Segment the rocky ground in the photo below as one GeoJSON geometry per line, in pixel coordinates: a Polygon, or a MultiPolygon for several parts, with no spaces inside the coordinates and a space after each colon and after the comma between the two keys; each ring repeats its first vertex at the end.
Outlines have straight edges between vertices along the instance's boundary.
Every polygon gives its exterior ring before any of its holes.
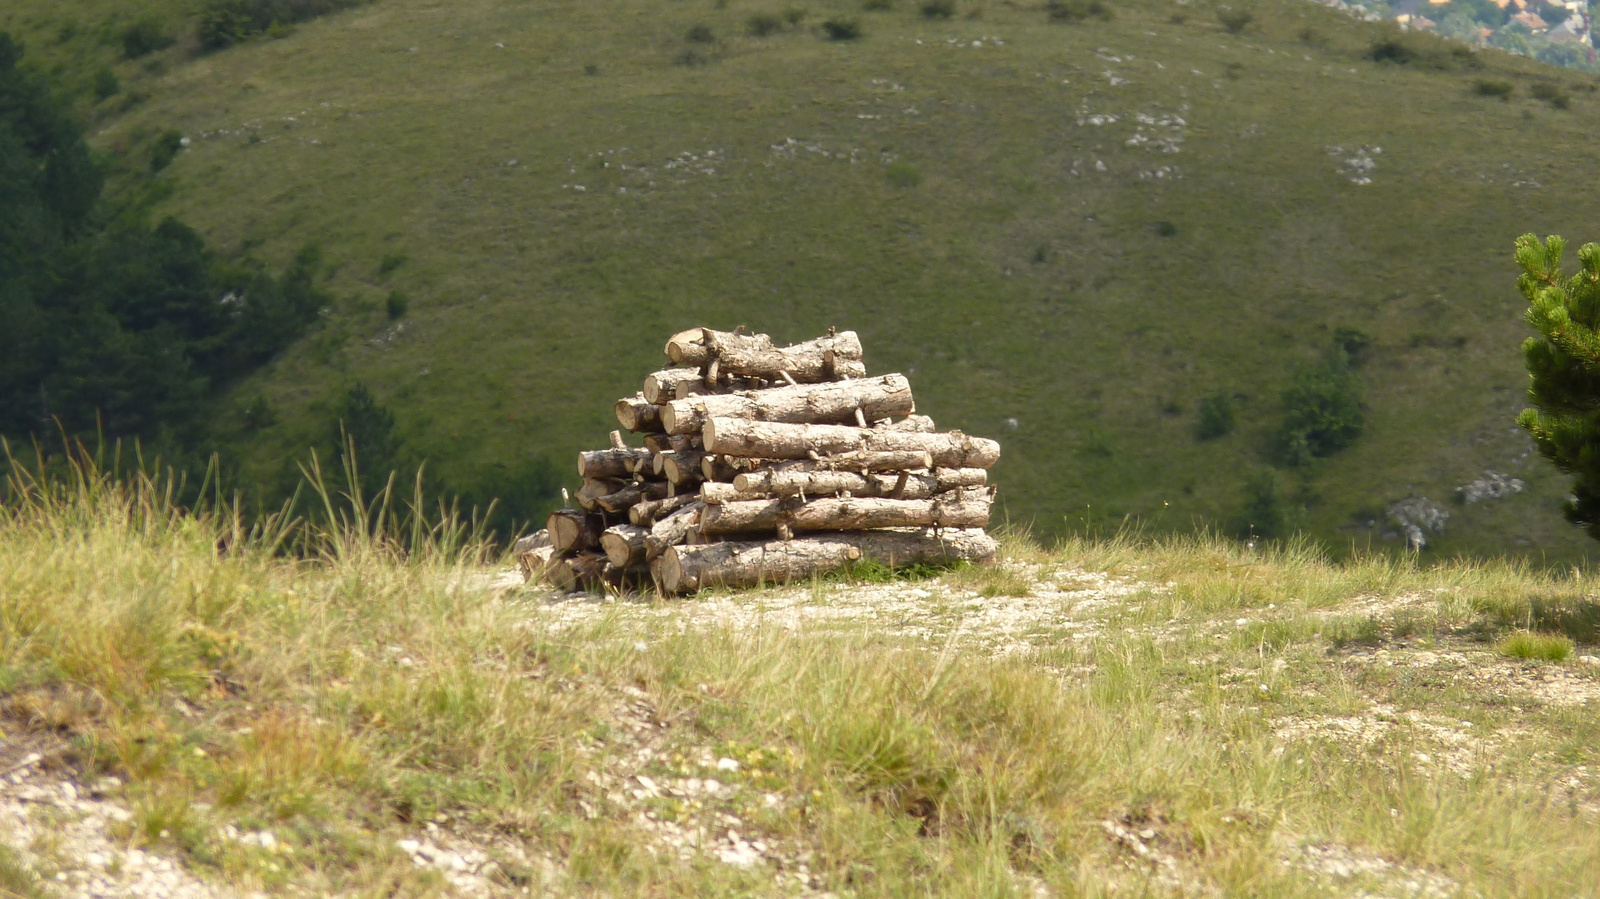
{"type": "MultiPolygon", "coordinates": [[[[1586,816],[1600,817],[1591,770],[1539,745],[1540,729],[1565,711],[1591,708],[1600,693],[1600,659],[1582,652],[1565,664],[1537,664],[1504,657],[1491,644],[1439,624],[1451,616],[1451,589],[1353,594],[1335,602],[1295,599],[1258,605],[1195,602],[1170,580],[1107,573],[1074,564],[1009,561],[1001,572],[871,584],[829,583],[664,602],[646,598],[551,595],[522,585],[514,573],[487,574],[471,588],[526,609],[528,621],[557,633],[606,623],[641,650],[664,637],[695,631],[787,630],[800,634],[876,634],[929,652],[1037,658],[1064,679],[1086,676],[1091,665],[1074,664],[1061,648],[1143,637],[1187,654],[1198,675],[1162,700],[1180,707],[1207,682],[1224,696],[1266,708],[1278,754],[1309,744],[1355,757],[1402,745],[1408,763],[1434,777],[1479,778],[1504,761],[1525,773],[1532,767],[1586,816]],[[1278,627],[1303,634],[1293,651],[1240,653],[1240,634],[1278,627]],[[1353,621],[1370,631],[1361,639],[1337,638],[1353,621]]],[[[579,805],[587,817],[622,821],[656,858],[764,872],[774,894],[820,896],[837,889],[814,870],[813,846],[772,835],[771,821],[805,816],[808,797],[784,792],[766,770],[782,763],[769,749],[699,743],[637,686],[619,683],[587,685],[610,708],[607,738],[578,735],[579,750],[596,758],[579,805]]],[[[69,897],[234,897],[247,896],[185,859],[137,848],[128,789],[114,777],[88,782],[60,761],[59,745],[21,739],[8,742],[0,759],[0,841],[45,878],[46,892],[69,897]]],[[[556,847],[536,848],[440,818],[393,842],[418,869],[432,870],[440,893],[471,896],[561,892],[567,862],[556,847]]],[[[1336,841],[1281,832],[1275,835],[1280,865],[1335,895],[1446,897],[1475,892],[1439,872],[1336,841]]],[[[1132,879],[1147,878],[1175,893],[1204,893],[1165,824],[1126,816],[1098,822],[1108,849],[1132,879]]],[[[212,837],[275,866],[288,850],[270,829],[241,831],[229,825],[212,837]]],[[[1050,895],[1044,884],[1018,874],[1017,887],[1035,895],[1050,895]]],[[[280,892],[315,892],[287,885],[280,892]]]]}

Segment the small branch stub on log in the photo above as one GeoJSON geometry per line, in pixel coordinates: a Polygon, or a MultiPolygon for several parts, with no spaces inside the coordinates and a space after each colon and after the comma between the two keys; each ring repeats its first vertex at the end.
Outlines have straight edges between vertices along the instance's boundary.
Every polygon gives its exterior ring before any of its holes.
{"type": "Polygon", "coordinates": [[[867,497],[823,498],[801,503],[797,497],[729,502],[707,507],[701,518],[700,527],[708,535],[743,533],[770,533],[785,525],[795,532],[850,531],[905,527],[984,527],[989,523],[991,502],[986,490],[951,491],[929,500],[904,500],[867,497]]]}
{"type": "Polygon", "coordinates": [[[861,559],[889,565],[954,563],[963,561],[981,563],[992,562],[998,548],[997,542],[979,529],[963,530],[950,529],[935,533],[931,530],[854,532],[810,535],[786,541],[729,542],[668,548],[653,566],[664,591],[674,594],[692,592],[715,584],[736,588],[791,581],[841,569],[861,559]]]}
{"type": "Polygon", "coordinates": [[[685,434],[699,432],[711,417],[802,423],[849,422],[861,416],[874,420],[911,414],[915,407],[909,381],[901,374],[890,374],[875,378],[819,384],[808,384],[729,394],[698,396],[673,401],[663,406],[660,415],[662,425],[669,434],[685,434]]]}
{"type": "Polygon", "coordinates": [[[989,468],[999,459],[1000,447],[996,441],[968,436],[956,431],[945,433],[926,433],[869,429],[827,424],[815,425],[752,421],[741,419],[713,418],[704,425],[703,439],[706,452],[773,459],[805,459],[812,453],[829,456],[851,452],[916,451],[931,454],[933,466],[949,468],[989,468]]]}

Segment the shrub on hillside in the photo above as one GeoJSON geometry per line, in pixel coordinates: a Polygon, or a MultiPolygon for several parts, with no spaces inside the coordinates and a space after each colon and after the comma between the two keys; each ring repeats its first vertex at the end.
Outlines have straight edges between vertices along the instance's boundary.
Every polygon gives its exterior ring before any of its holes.
{"type": "Polygon", "coordinates": [[[334,12],[363,4],[368,0],[205,0],[199,14],[198,35],[203,47],[219,49],[290,24],[307,21],[334,12]]]}
{"type": "Polygon", "coordinates": [[[835,41],[845,41],[857,39],[861,36],[861,30],[858,22],[853,19],[839,18],[833,18],[823,22],[822,27],[824,33],[828,40],[835,41]]]}
{"type": "Polygon", "coordinates": [[[1252,477],[1245,485],[1243,502],[1240,511],[1229,521],[1229,530],[1240,539],[1259,538],[1279,539],[1291,536],[1299,526],[1302,508],[1289,497],[1281,476],[1276,470],[1266,469],[1252,477]]]}
{"type": "Polygon", "coordinates": [[[768,13],[758,13],[751,15],[747,21],[747,31],[752,35],[758,37],[765,37],[783,30],[783,21],[776,15],[768,13]]]}
{"type": "Polygon", "coordinates": [[[1202,441],[1218,438],[1232,432],[1235,426],[1235,410],[1232,396],[1227,391],[1219,391],[1203,399],[1199,402],[1196,435],[1202,441]]]}
{"type": "Polygon", "coordinates": [[[1548,82],[1535,82],[1529,89],[1530,95],[1536,99],[1544,101],[1556,109],[1567,109],[1570,104],[1570,97],[1559,85],[1548,82]]]}
{"type": "Polygon", "coordinates": [[[1299,371],[1283,394],[1283,419],[1276,434],[1277,456],[1282,463],[1291,467],[1302,467],[1350,445],[1360,434],[1364,425],[1359,386],[1351,370],[1350,358],[1343,348],[1336,344],[1322,365],[1299,371]]]}
{"type": "Polygon", "coordinates": [[[1046,5],[1046,12],[1052,20],[1061,21],[1078,22],[1093,18],[1110,22],[1114,17],[1114,10],[1103,0],[1050,0],[1046,5]]]}
{"type": "Polygon", "coordinates": [[[893,9],[893,0],[863,0],[862,6],[865,11],[888,11],[893,9]]]}
{"type": "Polygon", "coordinates": [[[953,17],[956,11],[956,5],[954,0],[926,0],[919,6],[923,16],[930,19],[939,18],[948,19],[953,17]]]}
{"type": "Polygon", "coordinates": [[[156,140],[152,148],[150,166],[152,172],[159,172],[166,168],[176,157],[183,147],[184,139],[180,131],[169,129],[161,134],[156,140]]]}
{"type": "Polygon", "coordinates": [[[102,67],[96,71],[93,83],[93,89],[96,100],[104,100],[119,93],[121,89],[120,82],[114,72],[108,67],[102,67]]]}
{"type": "Polygon", "coordinates": [[[1507,100],[1512,96],[1514,88],[1512,82],[1503,80],[1479,79],[1474,84],[1474,92],[1480,96],[1493,97],[1503,100],[1507,100]]]}
{"type": "Polygon", "coordinates": [[[131,60],[166,48],[174,44],[174,39],[159,20],[152,18],[143,18],[124,27],[119,36],[124,55],[131,60]]]}
{"type": "Polygon", "coordinates": [[[1254,20],[1253,11],[1248,9],[1225,9],[1218,12],[1218,21],[1229,34],[1241,34],[1254,20]]]}
{"type": "Polygon", "coordinates": [[[693,43],[714,43],[716,39],[713,30],[708,26],[702,24],[691,27],[686,34],[686,40],[693,43]]]}
{"type": "Polygon", "coordinates": [[[1372,44],[1368,54],[1373,61],[1444,70],[1456,68],[1476,69],[1481,65],[1473,48],[1459,42],[1416,31],[1403,32],[1396,28],[1387,28],[1384,35],[1372,44]]]}

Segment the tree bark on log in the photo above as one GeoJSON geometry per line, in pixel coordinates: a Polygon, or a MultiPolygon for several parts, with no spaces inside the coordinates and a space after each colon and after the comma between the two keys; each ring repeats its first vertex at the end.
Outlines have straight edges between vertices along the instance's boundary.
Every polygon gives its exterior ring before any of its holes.
{"type": "Polygon", "coordinates": [[[981,528],[989,523],[991,503],[988,493],[980,488],[954,491],[926,500],[908,500],[867,497],[821,498],[803,503],[796,497],[728,502],[706,507],[698,525],[705,534],[770,533],[786,526],[791,532],[852,531],[905,527],[981,528]]]}
{"type": "Polygon", "coordinates": [[[730,418],[799,423],[848,422],[856,420],[858,411],[869,421],[911,414],[915,407],[909,381],[901,374],[890,374],[875,378],[818,384],[807,384],[738,393],[697,396],[670,402],[663,406],[660,415],[662,425],[669,434],[688,434],[700,431],[710,418],[730,418]]]}
{"type": "Polygon", "coordinates": [[[741,335],[698,328],[675,335],[666,346],[667,355],[676,364],[702,366],[715,359],[723,374],[754,376],[776,381],[786,374],[798,382],[810,383],[865,377],[861,344],[855,332],[848,331],[783,348],[775,348],[767,335],[741,335]]]}
{"type": "Polygon", "coordinates": [[[586,511],[595,511],[599,509],[597,502],[600,498],[614,493],[624,488],[628,482],[618,478],[607,478],[603,479],[585,479],[583,486],[573,495],[573,499],[586,511]]]}
{"type": "Polygon", "coordinates": [[[588,479],[633,477],[635,466],[642,462],[648,462],[652,455],[648,449],[639,449],[627,448],[579,452],[578,470],[579,476],[588,479]]]}
{"type": "Polygon", "coordinates": [[[624,569],[611,565],[605,555],[597,553],[582,553],[571,557],[557,556],[550,561],[545,570],[545,578],[553,588],[560,592],[600,592],[608,586],[619,589],[641,587],[649,583],[652,575],[649,566],[640,566],[624,569]]]}
{"type": "Polygon", "coordinates": [[[660,418],[661,407],[649,402],[641,395],[618,400],[615,405],[616,416],[622,427],[632,432],[649,433],[660,433],[664,431],[660,418]]]}
{"type": "Polygon", "coordinates": [[[804,459],[816,454],[828,456],[854,452],[913,451],[929,453],[933,466],[947,468],[990,468],[1000,457],[1000,446],[996,441],[966,436],[958,431],[931,434],[822,424],[816,425],[755,421],[727,418],[711,418],[703,429],[704,448],[710,453],[773,459],[804,459]]]}
{"type": "Polygon", "coordinates": [[[740,589],[764,583],[782,583],[845,568],[855,561],[868,560],[890,565],[967,562],[986,563],[994,560],[999,544],[980,529],[935,531],[921,530],[817,534],[788,541],[729,542],[668,548],[652,566],[665,593],[689,593],[716,584],[740,589]]]}
{"type": "Polygon", "coordinates": [[[734,485],[738,482],[736,478],[734,483],[718,482],[706,482],[701,484],[699,494],[700,500],[709,506],[722,504],[728,502],[761,498],[763,494],[753,494],[742,492],[734,485]]]}
{"type": "Polygon", "coordinates": [[[516,559],[526,584],[543,578],[550,560],[556,554],[552,545],[531,547],[516,554],[516,559]]]}
{"type": "Polygon", "coordinates": [[[705,453],[699,449],[662,454],[663,468],[662,473],[670,483],[681,487],[687,485],[697,484],[703,479],[701,468],[705,453]]]}
{"type": "Polygon", "coordinates": [[[694,493],[685,493],[663,499],[642,501],[629,509],[630,523],[644,527],[650,527],[658,520],[697,500],[698,496],[694,493]]]}
{"type": "Polygon", "coordinates": [[[617,568],[625,569],[645,562],[645,539],[651,532],[643,527],[632,525],[616,525],[605,530],[600,537],[600,545],[610,563],[617,568]]]}
{"type": "Polygon", "coordinates": [[[924,500],[960,488],[981,487],[987,485],[987,471],[983,469],[941,469],[930,472],[909,472],[863,475],[852,471],[796,470],[760,470],[735,476],[732,495],[713,491],[725,502],[774,496],[796,496],[819,497],[847,493],[855,497],[876,497],[912,500],[924,500]]]}
{"type": "Polygon", "coordinates": [[[519,539],[513,545],[513,556],[518,555],[543,547],[548,547],[552,545],[547,527],[519,539]]]}
{"type": "Polygon", "coordinates": [[[652,560],[660,556],[668,547],[684,543],[688,538],[691,531],[698,525],[702,513],[706,506],[697,501],[688,504],[669,515],[660,519],[652,526],[650,535],[646,537],[646,558],[652,560]]]}
{"type": "Polygon", "coordinates": [[[774,348],[770,337],[764,334],[746,335],[703,328],[694,328],[674,334],[666,344],[665,353],[674,364],[700,366],[709,361],[708,345],[714,345],[721,349],[768,350],[774,348]]]}
{"type": "Polygon", "coordinates": [[[547,519],[547,530],[550,535],[550,543],[557,554],[594,549],[598,545],[599,534],[606,528],[605,518],[601,513],[566,509],[554,511],[547,519]]]}
{"type": "Polygon", "coordinates": [[[903,420],[874,426],[876,430],[900,431],[928,433],[932,433],[937,430],[931,417],[923,415],[910,415],[903,420]]]}
{"type": "Polygon", "coordinates": [[[702,458],[701,470],[703,478],[709,482],[730,482],[740,473],[751,469],[748,467],[758,461],[720,455],[707,454],[702,458]]]}
{"type": "Polygon", "coordinates": [[[761,389],[767,385],[763,379],[720,376],[714,385],[707,385],[704,372],[697,368],[659,370],[645,379],[642,393],[646,400],[657,405],[698,395],[725,393],[761,389]]]}
{"type": "Polygon", "coordinates": [[[668,494],[668,484],[660,481],[648,481],[627,485],[616,491],[596,499],[596,505],[607,512],[615,514],[625,513],[629,508],[646,499],[655,500],[665,498],[668,494]]]}

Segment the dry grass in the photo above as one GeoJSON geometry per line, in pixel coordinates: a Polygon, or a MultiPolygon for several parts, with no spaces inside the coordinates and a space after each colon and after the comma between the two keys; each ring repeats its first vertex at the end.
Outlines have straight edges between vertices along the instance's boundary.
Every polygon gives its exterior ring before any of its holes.
{"type": "MultiPolygon", "coordinates": [[[[958,621],[934,639],[909,639],[890,621],[859,620],[825,628],[754,619],[738,624],[704,620],[712,600],[592,602],[585,617],[560,619],[545,597],[489,587],[491,568],[469,530],[451,518],[328,499],[331,524],[274,521],[248,532],[230,510],[175,511],[159,478],[114,481],[82,465],[69,480],[16,482],[0,519],[0,675],[6,731],[49,743],[80,779],[117,775],[134,816],[123,836],[237,884],[370,894],[460,891],[395,845],[424,835],[478,846],[496,861],[483,889],[591,895],[741,895],[823,890],[860,895],[1343,895],[1416,883],[1484,895],[1574,894],[1600,878],[1593,781],[1597,725],[1489,647],[1504,630],[1587,620],[1584,580],[1488,564],[1424,568],[1383,557],[1333,564],[1303,547],[1252,550],[1216,539],[1074,541],[1049,550],[1010,536],[1005,565],[901,583],[876,576],[810,584],[799,600],[818,605],[857,590],[923,590],[952,609],[982,597],[1056,597],[1060,616],[1094,624],[1091,640],[1032,633],[1027,651],[995,655],[957,642],[958,621]],[[271,831],[286,849],[267,854],[224,836],[228,828],[271,831]],[[1087,602],[1107,572],[1136,586],[1114,602],[1087,602]],[[1448,677],[1423,656],[1466,659],[1448,677]],[[724,862],[758,841],[751,865],[724,862]]],[[[1592,689],[1587,667],[1554,665],[1568,696],[1592,689]]],[[[777,592],[716,599],[759,607],[777,592]]]]}

